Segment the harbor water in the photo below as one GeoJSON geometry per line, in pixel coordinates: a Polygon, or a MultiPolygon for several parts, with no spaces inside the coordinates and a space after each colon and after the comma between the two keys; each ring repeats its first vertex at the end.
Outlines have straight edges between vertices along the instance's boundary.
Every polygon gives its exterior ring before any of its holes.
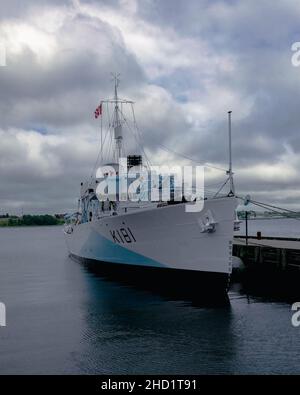
{"type": "MultiPolygon", "coordinates": [[[[297,238],[300,238],[300,218],[276,218],[270,219],[256,218],[252,218],[248,220],[248,236],[256,236],[257,232],[261,232],[262,236],[271,237],[297,238]]],[[[242,220],[240,226],[240,230],[234,233],[236,236],[241,235],[245,235],[246,231],[246,227],[245,220],[242,220]]]]}
{"type": "Polygon", "coordinates": [[[103,277],[68,257],[61,227],[0,228],[0,301],[6,305],[6,327],[0,327],[0,374],[185,374],[300,373],[300,327],[294,327],[291,322],[292,314],[290,303],[246,295],[241,291],[238,284],[230,290],[228,303],[214,305],[206,301],[181,300],[133,285],[126,285],[118,280],[103,277]]]}

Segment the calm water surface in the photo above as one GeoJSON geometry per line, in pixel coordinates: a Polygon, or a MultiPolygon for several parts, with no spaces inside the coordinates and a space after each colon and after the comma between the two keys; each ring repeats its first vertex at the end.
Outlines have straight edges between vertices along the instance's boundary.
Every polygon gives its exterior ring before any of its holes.
{"type": "Polygon", "coordinates": [[[37,228],[12,228],[0,229],[0,300],[7,305],[7,327],[0,327],[0,374],[75,374],[170,373],[202,374],[210,373],[300,373],[300,329],[291,326],[291,305],[286,303],[276,303],[255,298],[248,298],[237,291],[230,290],[230,304],[222,307],[201,305],[197,306],[189,301],[175,301],[151,292],[123,285],[116,281],[108,281],[68,258],[61,227],[41,227],[37,228]]]}
{"type": "MultiPolygon", "coordinates": [[[[262,236],[277,237],[300,238],[300,219],[287,218],[269,219],[255,219],[257,218],[248,220],[248,235],[256,236],[257,231],[262,232],[262,236]]],[[[240,231],[234,233],[237,235],[245,235],[246,231],[245,221],[242,221],[240,225],[240,231]]]]}

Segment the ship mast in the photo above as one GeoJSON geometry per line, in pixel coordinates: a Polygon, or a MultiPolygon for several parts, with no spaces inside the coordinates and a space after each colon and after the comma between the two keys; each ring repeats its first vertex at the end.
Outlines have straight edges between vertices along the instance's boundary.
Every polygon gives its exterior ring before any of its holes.
{"type": "MultiPolygon", "coordinates": [[[[122,125],[126,120],[122,111],[122,104],[130,104],[131,106],[135,103],[129,100],[118,98],[118,89],[120,78],[120,74],[112,73],[114,84],[114,97],[109,99],[101,100],[101,105],[107,104],[107,109],[109,121],[109,130],[111,133],[111,140],[115,139],[115,146],[113,152],[113,158],[117,163],[123,154],[123,138],[122,125]],[[110,118],[108,107],[113,107],[113,112],[110,118]]],[[[102,152],[104,143],[101,137],[101,159],[103,160],[102,152]]],[[[101,118],[101,135],[102,137],[102,116],[101,118]]],[[[103,140],[105,141],[106,136],[103,140]]]]}
{"type": "Polygon", "coordinates": [[[231,125],[231,117],[232,111],[228,111],[228,124],[229,142],[229,169],[227,172],[227,173],[229,176],[230,187],[229,196],[233,196],[235,195],[235,191],[233,178],[232,163],[232,148],[231,125]]]}
{"type": "Polygon", "coordinates": [[[113,76],[115,85],[114,104],[115,104],[114,111],[114,119],[113,123],[114,135],[116,147],[116,160],[118,161],[119,159],[122,155],[122,142],[123,138],[122,133],[122,127],[119,114],[119,104],[120,102],[118,98],[118,94],[117,90],[119,82],[119,74],[114,74],[113,76]]]}

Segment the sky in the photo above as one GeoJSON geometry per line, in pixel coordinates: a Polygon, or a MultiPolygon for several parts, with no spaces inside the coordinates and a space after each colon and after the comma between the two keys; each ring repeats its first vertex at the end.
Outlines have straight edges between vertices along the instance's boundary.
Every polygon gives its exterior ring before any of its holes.
{"type": "MultiPolygon", "coordinates": [[[[0,7],[0,49],[5,51],[5,65],[0,68],[0,213],[62,213],[76,209],[80,183],[90,176],[99,150],[99,121],[94,120],[93,113],[102,98],[112,97],[113,88],[111,72],[121,73],[119,91],[121,96],[136,101],[135,111],[145,150],[153,163],[192,164],[177,154],[223,169],[228,167],[228,150],[227,111],[232,109],[233,161],[236,190],[239,196],[250,194],[253,199],[293,209],[300,209],[300,68],[292,64],[292,44],[300,40],[300,3],[296,0],[258,0],[254,1],[218,0],[34,0],[2,0],[0,7]]],[[[225,172],[210,167],[206,169],[206,182],[212,189],[226,179],[225,172]]]]}

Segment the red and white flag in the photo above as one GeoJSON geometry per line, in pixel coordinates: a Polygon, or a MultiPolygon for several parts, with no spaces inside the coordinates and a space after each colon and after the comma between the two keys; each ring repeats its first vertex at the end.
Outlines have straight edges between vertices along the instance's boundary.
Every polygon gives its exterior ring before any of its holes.
{"type": "Polygon", "coordinates": [[[102,115],[102,102],[96,109],[94,113],[96,119],[100,116],[102,115]]]}

